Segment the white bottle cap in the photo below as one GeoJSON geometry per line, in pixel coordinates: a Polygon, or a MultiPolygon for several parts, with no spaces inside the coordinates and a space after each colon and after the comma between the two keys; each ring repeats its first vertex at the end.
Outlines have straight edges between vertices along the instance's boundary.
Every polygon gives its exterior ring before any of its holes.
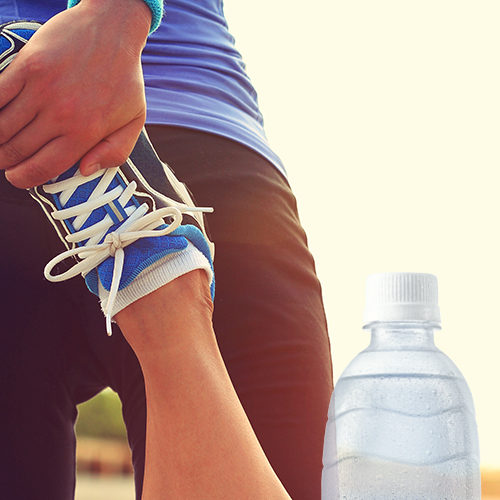
{"type": "Polygon", "coordinates": [[[366,290],[366,301],[363,322],[364,327],[373,322],[379,322],[392,321],[396,322],[417,321],[431,322],[439,325],[441,321],[438,300],[437,277],[431,274],[419,273],[381,273],[368,276],[366,290]]]}

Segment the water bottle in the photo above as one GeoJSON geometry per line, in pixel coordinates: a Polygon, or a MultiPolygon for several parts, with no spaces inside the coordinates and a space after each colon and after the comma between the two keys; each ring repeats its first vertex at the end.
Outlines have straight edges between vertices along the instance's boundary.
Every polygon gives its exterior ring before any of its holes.
{"type": "Polygon", "coordinates": [[[368,276],[364,327],[371,331],[371,344],[349,364],[338,381],[330,404],[324,444],[322,486],[322,500],[480,500],[479,446],[472,396],[464,378],[454,363],[434,345],[434,330],[440,328],[440,315],[437,297],[437,279],[434,275],[415,273],[386,273],[368,276]]]}

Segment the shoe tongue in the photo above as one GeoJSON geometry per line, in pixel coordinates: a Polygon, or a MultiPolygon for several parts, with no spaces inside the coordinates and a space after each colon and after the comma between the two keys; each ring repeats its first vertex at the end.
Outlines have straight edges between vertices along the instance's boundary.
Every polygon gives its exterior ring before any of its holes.
{"type": "Polygon", "coordinates": [[[75,174],[79,167],[78,163],[72,167],[67,170],[53,180],[53,182],[61,181],[66,179],[69,178],[75,174]]]}

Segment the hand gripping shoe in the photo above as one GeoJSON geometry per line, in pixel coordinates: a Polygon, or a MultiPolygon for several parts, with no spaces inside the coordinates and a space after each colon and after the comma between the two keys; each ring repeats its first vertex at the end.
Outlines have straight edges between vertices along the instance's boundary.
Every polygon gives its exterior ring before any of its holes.
{"type": "MultiPolygon", "coordinates": [[[[77,164],[47,184],[30,189],[31,196],[40,204],[67,250],[50,261],[45,268],[45,277],[51,281],[62,281],[80,274],[84,277],[89,290],[100,298],[106,321],[107,333],[111,335],[111,320],[115,314],[128,305],[179,276],[195,269],[203,269],[207,272],[212,298],[215,292],[213,266],[214,246],[209,239],[204,225],[203,212],[212,212],[211,208],[196,207],[187,189],[157,156],[144,129],[129,158],[123,165],[99,171],[89,176],[82,176],[77,164]],[[72,266],[54,275],[54,269],[64,265],[70,257],[76,260],[72,266]]],[[[0,25],[0,67],[4,69],[41,24],[19,21],[0,25]]]]}

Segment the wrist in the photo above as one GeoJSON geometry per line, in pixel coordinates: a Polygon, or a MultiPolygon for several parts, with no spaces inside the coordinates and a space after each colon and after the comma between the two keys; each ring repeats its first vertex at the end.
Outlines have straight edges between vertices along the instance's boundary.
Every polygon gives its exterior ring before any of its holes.
{"type": "Polygon", "coordinates": [[[78,5],[79,8],[87,9],[98,15],[113,21],[126,22],[125,28],[138,40],[142,42],[141,49],[146,42],[148,36],[152,30],[153,14],[151,9],[144,0],[68,0],[68,8],[78,5]]]}

